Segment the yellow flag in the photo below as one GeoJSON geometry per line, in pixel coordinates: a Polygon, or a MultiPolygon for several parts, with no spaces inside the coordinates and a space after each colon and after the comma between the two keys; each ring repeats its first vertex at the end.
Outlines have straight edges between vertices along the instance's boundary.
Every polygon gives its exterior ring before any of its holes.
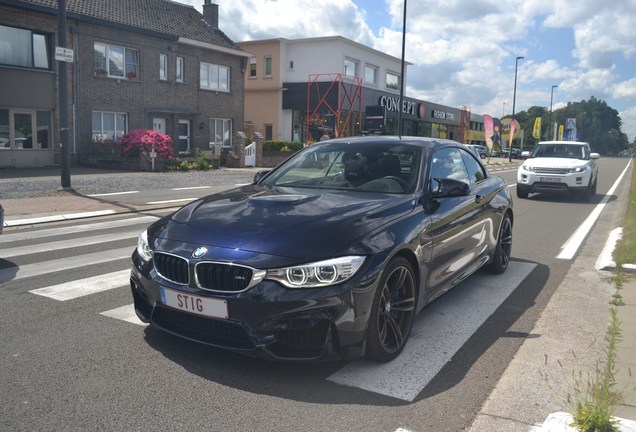
{"type": "Polygon", "coordinates": [[[564,125],[559,125],[558,134],[558,140],[563,140],[564,129],[564,125]]]}
{"type": "Polygon", "coordinates": [[[540,139],[541,131],[541,117],[536,117],[533,129],[533,135],[532,133],[533,138],[538,139],[540,139]]]}

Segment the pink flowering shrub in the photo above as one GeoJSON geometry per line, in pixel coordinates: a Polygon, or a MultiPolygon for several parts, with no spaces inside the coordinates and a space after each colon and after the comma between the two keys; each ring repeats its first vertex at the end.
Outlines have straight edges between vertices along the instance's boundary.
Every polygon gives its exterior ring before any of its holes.
{"type": "Polygon", "coordinates": [[[146,129],[131,130],[127,133],[119,140],[121,155],[130,157],[137,156],[142,152],[149,152],[153,151],[153,147],[158,156],[168,159],[172,157],[174,153],[171,137],[167,135],[154,130],[146,129]]]}

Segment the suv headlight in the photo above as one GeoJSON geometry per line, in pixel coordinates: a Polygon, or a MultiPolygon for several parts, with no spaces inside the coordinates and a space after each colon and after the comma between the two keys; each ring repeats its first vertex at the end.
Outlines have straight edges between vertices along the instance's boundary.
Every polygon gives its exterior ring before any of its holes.
{"type": "Polygon", "coordinates": [[[348,256],[290,267],[268,270],[265,278],[279,282],[289,288],[311,288],[324,287],[337,284],[345,281],[354,275],[362,265],[365,259],[365,256],[348,256]]]}
{"type": "Polygon", "coordinates": [[[522,167],[525,171],[534,172],[534,167],[527,165],[522,165],[522,167]]]}
{"type": "Polygon", "coordinates": [[[139,234],[137,247],[137,251],[140,257],[145,261],[149,261],[152,257],[152,251],[148,243],[147,234],[147,230],[145,230],[139,234]]]}
{"type": "Polygon", "coordinates": [[[587,165],[583,165],[585,166],[574,167],[576,168],[572,168],[568,171],[571,173],[581,173],[587,170],[587,165]]]}

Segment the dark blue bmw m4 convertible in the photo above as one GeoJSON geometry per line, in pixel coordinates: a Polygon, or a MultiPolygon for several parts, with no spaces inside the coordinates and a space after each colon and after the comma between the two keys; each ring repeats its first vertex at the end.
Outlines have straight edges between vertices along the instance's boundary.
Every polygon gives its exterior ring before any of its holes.
{"type": "Polygon", "coordinates": [[[383,363],[397,357],[407,342],[415,315],[426,305],[481,268],[494,273],[504,273],[511,255],[513,215],[511,195],[503,179],[489,174],[478,158],[465,146],[454,141],[415,137],[376,137],[336,138],[310,145],[271,171],[256,174],[254,183],[202,198],[157,221],[141,234],[132,258],[131,287],[137,316],[154,327],[186,339],[242,353],[289,361],[366,357],[383,363]]]}

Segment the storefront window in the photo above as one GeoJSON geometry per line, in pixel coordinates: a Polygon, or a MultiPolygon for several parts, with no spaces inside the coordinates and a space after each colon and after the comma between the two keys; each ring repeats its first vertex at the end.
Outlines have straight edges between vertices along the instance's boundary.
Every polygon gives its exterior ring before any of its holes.
{"type": "Polygon", "coordinates": [[[37,111],[37,144],[38,148],[45,149],[50,148],[51,117],[50,112],[46,111],[37,111]]]}
{"type": "Polygon", "coordinates": [[[6,149],[10,148],[9,122],[9,109],[0,109],[0,149],[6,149]]]}

